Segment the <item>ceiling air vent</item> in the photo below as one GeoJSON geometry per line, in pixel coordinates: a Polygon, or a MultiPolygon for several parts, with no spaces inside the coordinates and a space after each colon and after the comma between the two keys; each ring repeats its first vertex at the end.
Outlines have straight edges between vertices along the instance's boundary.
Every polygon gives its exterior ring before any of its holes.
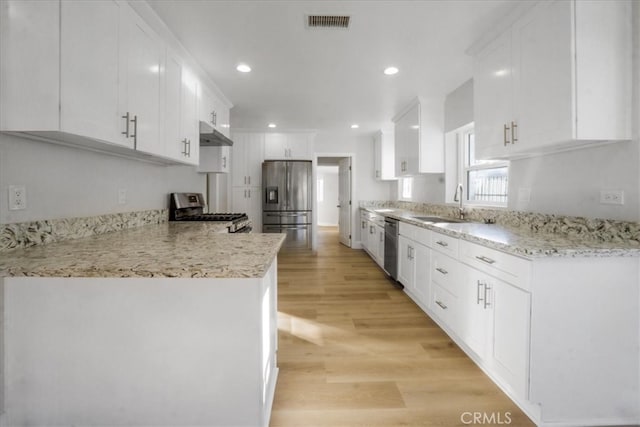
{"type": "Polygon", "coordinates": [[[310,28],[337,28],[348,29],[350,21],[350,16],[343,16],[321,15],[308,15],[307,18],[307,26],[310,28]]]}

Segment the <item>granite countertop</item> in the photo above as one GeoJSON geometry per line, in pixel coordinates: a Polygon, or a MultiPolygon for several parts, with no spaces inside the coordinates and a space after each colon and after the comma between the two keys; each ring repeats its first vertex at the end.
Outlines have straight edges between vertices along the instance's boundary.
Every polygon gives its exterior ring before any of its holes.
{"type": "Polygon", "coordinates": [[[91,277],[120,278],[143,277],[209,278],[262,278],[277,255],[285,238],[285,234],[226,233],[227,224],[208,222],[190,222],[178,223],[170,222],[138,227],[132,229],[3,252],[0,258],[0,276],[63,277],[91,277]]]}
{"type": "Polygon", "coordinates": [[[640,244],[635,240],[623,241],[599,241],[590,235],[570,234],[557,234],[538,232],[525,228],[509,228],[495,224],[487,224],[475,222],[447,223],[435,223],[416,220],[414,216],[428,216],[423,212],[417,212],[399,209],[384,209],[372,207],[373,208],[360,208],[370,212],[397,219],[410,224],[429,229],[515,255],[530,259],[545,257],[564,257],[583,256],[587,257],[640,256],[640,244]]]}

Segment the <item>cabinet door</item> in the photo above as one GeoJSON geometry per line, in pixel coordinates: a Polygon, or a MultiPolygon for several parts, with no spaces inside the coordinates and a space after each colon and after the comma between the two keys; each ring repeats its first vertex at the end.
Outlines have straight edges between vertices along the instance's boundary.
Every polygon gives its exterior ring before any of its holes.
{"type": "Polygon", "coordinates": [[[259,133],[248,134],[250,135],[245,145],[245,158],[247,182],[248,185],[260,187],[262,179],[262,163],[264,159],[265,134],[259,133]]]}
{"type": "Polygon", "coordinates": [[[290,157],[289,154],[287,142],[287,135],[280,133],[266,133],[264,141],[264,155],[265,159],[287,159],[290,157]]]}
{"type": "Polygon", "coordinates": [[[183,160],[185,156],[185,146],[181,132],[181,110],[182,98],[181,94],[182,90],[182,62],[180,58],[171,51],[167,50],[163,75],[163,119],[165,147],[166,156],[173,159],[179,160],[183,160]]]}
{"type": "Polygon", "coordinates": [[[250,135],[245,133],[234,133],[233,138],[234,144],[231,149],[231,186],[243,186],[248,185],[246,172],[247,166],[247,155],[249,151],[247,146],[249,141],[250,135]]]}
{"type": "Polygon", "coordinates": [[[245,213],[248,211],[248,195],[246,187],[233,187],[231,196],[232,196],[231,204],[231,208],[232,212],[245,213]]]}
{"type": "Polygon", "coordinates": [[[59,62],[60,58],[59,45],[60,26],[58,1],[0,1],[0,129],[9,131],[40,130],[59,130],[59,62]],[[42,70],[45,63],[46,69],[42,70]]]}
{"type": "Polygon", "coordinates": [[[199,83],[195,76],[190,69],[183,65],[182,71],[181,86],[180,118],[181,126],[180,134],[182,148],[186,142],[186,149],[183,155],[187,163],[197,165],[199,164],[199,131],[198,108],[198,93],[199,83]]]}
{"type": "Polygon", "coordinates": [[[494,280],[493,285],[493,337],[492,364],[496,373],[508,383],[520,397],[528,397],[530,317],[530,294],[505,282],[494,280]]]}
{"type": "Polygon", "coordinates": [[[61,2],[60,92],[61,104],[60,115],[61,131],[92,138],[133,147],[133,141],[129,141],[122,133],[125,129],[125,121],[119,116],[118,99],[118,83],[119,49],[118,30],[120,15],[119,4],[111,0],[101,0],[88,2],[61,2]]]}
{"type": "Polygon", "coordinates": [[[262,191],[260,187],[249,187],[247,190],[247,194],[246,209],[245,211],[252,223],[253,232],[262,232],[262,191]]]}
{"type": "Polygon", "coordinates": [[[215,127],[216,122],[217,122],[214,118],[214,114],[216,107],[216,99],[212,92],[209,88],[202,84],[199,89],[198,98],[198,114],[199,120],[207,123],[215,127]]]}
{"type": "Polygon", "coordinates": [[[413,256],[415,243],[403,236],[399,236],[398,243],[398,281],[402,283],[406,288],[411,289],[413,288],[414,278],[414,265],[413,256]]]}
{"type": "Polygon", "coordinates": [[[415,277],[414,281],[413,292],[420,302],[426,307],[429,303],[429,291],[431,282],[430,279],[430,254],[431,250],[426,246],[419,244],[415,244],[414,266],[415,272],[415,277]]]}
{"type": "Polygon", "coordinates": [[[517,140],[513,142],[513,151],[531,150],[537,146],[554,141],[564,141],[574,138],[573,105],[575,101],[573,87],[573,57],[574,53],[572,17],[572,2],[558,1],[556,2],[541,2],[523,18],[515,23],[512,31],[513,50],[514,104],[517,108],[513,115],[517,118],[517,127],[514,134],[517,140]]]}
{"type": "Polygon", "coordinates": [[[289,151],[289,158],[296,159],[306,160],[311,158],[311,136],[307,133],[290,133],[286,135],[287,143],[287,147],[289,151]]]}
{"type": "Polygon", "coordinates": [[[460,267],[463,272],[462,276],[464,279],[459,289],[460,293],[458,300],[460,306],[458,328],[458,332],[465,343],[479,356],[484,360],[490,353],[490,335],[492,323],[492,292],[494,288],[495,279],[485,274],[461,264],[460,267]]]}
{"type": "Polygon", "coordinates": [[[382,132],[377,132],[374,136],[373,140],[374,144],[374,178],[378,180],[382,180],[382,132]]]}
{"type": "Polygon", "coordinates": [[[505,147],[505,142],[511,142],[511,121],[515,119],[513,115],[513,72],[511,55],[512,45],[512,31],[507,31],[491,43],[474,58],[474,110],[476,158],[480,159],[491,158],[496,158],[507,155],[508,151],[505,147]]]}
{"type": "Polygon", "coordinates": [[[420,151],[419,147],[420,141],[420,105],[416,104],[398,119],[395,123],[395,172],[396,176],[409,176],[419,173],[419,167],[420,151]]]}
{"type": "Polygon", "coordinates": [[[160,75],[162,54],[159,38],[143,20],[128,6],[122,6],[121,20],[122,36],[120,41],[121,51],[121,89],[124,102],[121,106],[122,116],[130,114],[130,137],[134,142],[134,148],[147,153],[161,155],[165,155],[164,144],[159,135],[160,121],[160,75]]]}
{"type": "Polygon", "coordinates": [[[376,255],[377,261],[380,267],[384,268],[384,248],[385,234],[384,227],[376,226],[377,230],[377,250],[376,255]]]}
{"type": "Polygon", "coordinates": [[[230,146],[205,146],[199,148],[199,157],[198,172],[215,173],[228,173],[230,169],[230,158],[229,154],[230,150],[230,146]]]}

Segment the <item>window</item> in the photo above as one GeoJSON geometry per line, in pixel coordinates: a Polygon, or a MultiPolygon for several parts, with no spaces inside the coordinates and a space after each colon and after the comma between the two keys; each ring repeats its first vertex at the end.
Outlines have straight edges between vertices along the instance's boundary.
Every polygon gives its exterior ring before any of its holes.
{"type": "Polygon", "coordinates": [[[413,177],[407,178],[401,178],[398,180],[399,182],[400,200],[408,200],[408,201],[412,200],[413,192],[413,177]]]}
{"type": "Polygon", "coordinates": [[[473,122],[447,134],[446,138],[447,144],[447,163],[446,180],[447,186],[446,193],[448,202],[454,202],[455,191],[459,182],[463,185],[466,203],[481,205],[506,206],[508,198],[508,169],[509,163],[505,161],[477,160],[475,154],[475,139],[473,122]]]}

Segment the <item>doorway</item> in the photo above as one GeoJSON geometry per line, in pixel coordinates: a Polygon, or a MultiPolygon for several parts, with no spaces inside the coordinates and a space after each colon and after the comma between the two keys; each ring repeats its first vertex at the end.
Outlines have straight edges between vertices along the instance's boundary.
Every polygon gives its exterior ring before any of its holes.
{"type": "Polygon", "coordinates": [[[354,154],[320,155],[316,156],[316,170],[314,183],[316,196],[315,221],[316,225],[337,225],[340,243],[348,247],[352,247],[353,210],[354,190],[353,182],[354,172],[354,154]]]}

